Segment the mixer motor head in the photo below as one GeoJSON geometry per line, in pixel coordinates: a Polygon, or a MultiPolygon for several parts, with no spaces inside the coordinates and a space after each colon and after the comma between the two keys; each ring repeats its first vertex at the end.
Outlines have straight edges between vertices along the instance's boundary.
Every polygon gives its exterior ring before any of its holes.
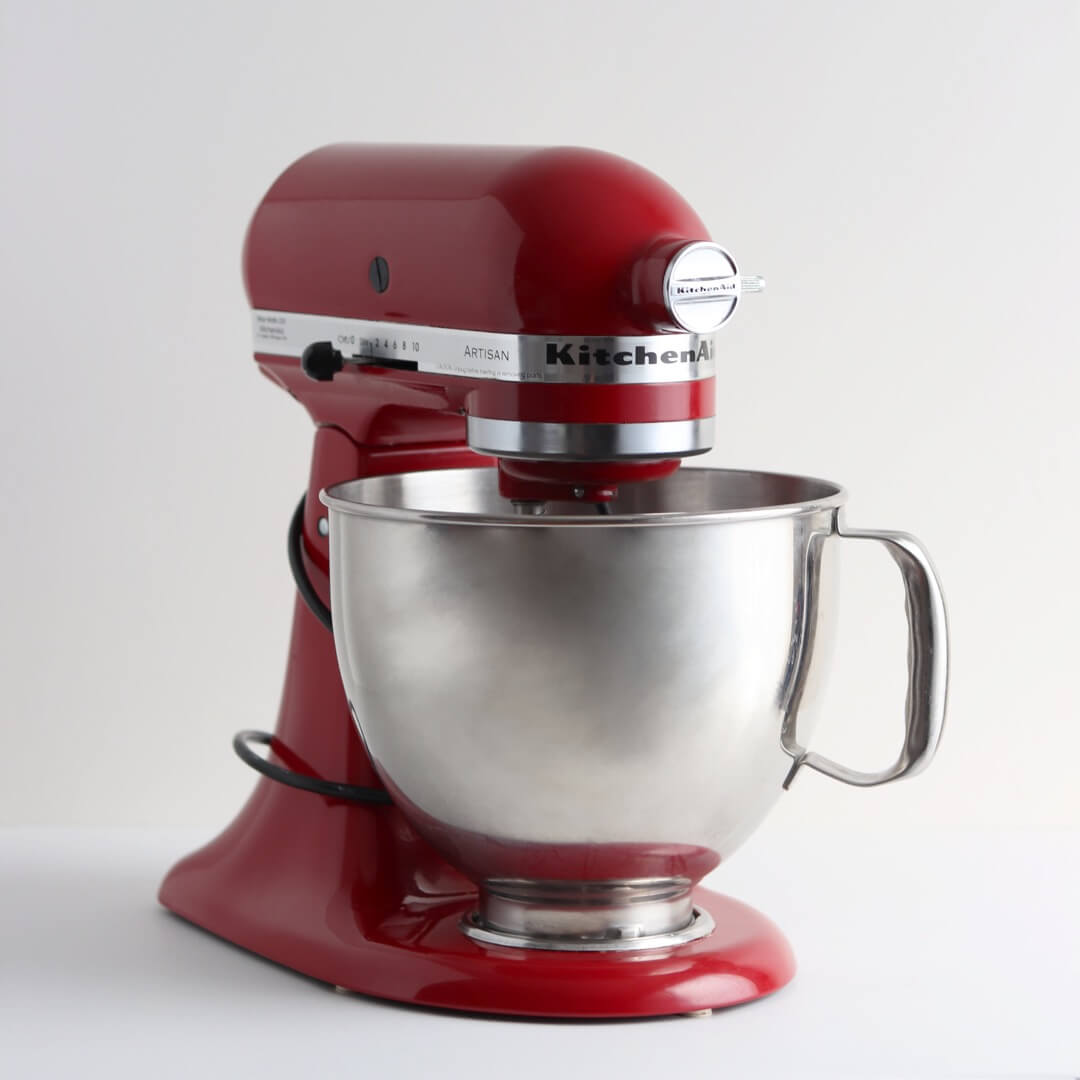
{"type": "Polygon", "coordinates": [[[245,274],[253,312],[256,356],[265,371],[303,401],[318,423],[336,425],[358,444],[372,447],[456,441],[499,461],[503,494],[521,503],[560,498],[605,502],[619,484],[662,476],[713,445],[717,331],[762,279],[742,277],[731,254],[710,240],[702,222],[677,193],[648,171],[610,154],[581,149],[339,145],[318,150],[297,161],[275,182],[254,215],[245,246],[245,274]]]}

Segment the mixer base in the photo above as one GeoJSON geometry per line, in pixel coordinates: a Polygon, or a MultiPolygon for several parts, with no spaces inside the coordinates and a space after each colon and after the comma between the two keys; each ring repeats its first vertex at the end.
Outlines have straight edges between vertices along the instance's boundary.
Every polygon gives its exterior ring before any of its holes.
{"type": "Polygon", "coordinates": [[[292,917],[273,926],[229,904],[239,898],[218,896],[200,912],[165,896],[167,906],[191,921],[258,954],[332,985],[335,989],[429,1007],[486,1014],[573,1019],[695,1015],[761,998],[784,986],[794,975],[795,963],[787,940],[763,914],[733,899],[699,888],[694,895],[696,906],[710,913],[716,927],[709,936],[678,947],[641,952],[573,953],[481,945],[462,934],[461,922],[475,904],[475,895],[451,897],[413,909],[405,907],[385,918],[377,935],[350,934],[327,922],[325,899],[320,917],[312,907],[310,922],[292,917]]]}

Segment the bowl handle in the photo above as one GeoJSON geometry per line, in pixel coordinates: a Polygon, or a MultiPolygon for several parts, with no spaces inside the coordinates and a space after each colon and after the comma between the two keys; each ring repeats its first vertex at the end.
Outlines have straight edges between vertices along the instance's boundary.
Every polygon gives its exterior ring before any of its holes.
{"type": "Polygon", "coordinates": [[[867,530],[849,530],[838,524],[836,535],[846,539],[877,541],[883,544],[899,568],[903,578],[909,635],[905,739],[900,754],[892,765],[878,772],[867,772],[849,768],[819,754],[807,751],[792,741],[784,746],[794,760],[783,785],[786,790],[801,766],[807,766],[829,776],[855,786],[874,786],[919,773],[933,758],[942,733],[947,693],[948,669],[948,640],[946,616],[941,588],[928,555],[916,539],[905,533],[867,530]]]}

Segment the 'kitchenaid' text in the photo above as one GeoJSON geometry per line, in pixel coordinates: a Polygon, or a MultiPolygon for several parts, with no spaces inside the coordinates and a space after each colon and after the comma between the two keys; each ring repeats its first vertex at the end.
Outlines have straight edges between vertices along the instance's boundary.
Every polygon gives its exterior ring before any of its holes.
{"type": "Polygon", "coordinates": [[[546,364],[551,365],[559,364],[572,366],[605,365],[615,364],[623,366],[632,365],[689,363],[694,364],[707,362],[712,359],[712,342],[704,339],[696,350],[669,350],[656,352],[639,345],[632,351],[613,351],[603,348],[592,348],[586,344],[579,345],[576,351],[568,344],[560,346],[556,343],[549,342],[546,346],[546,364]]]}

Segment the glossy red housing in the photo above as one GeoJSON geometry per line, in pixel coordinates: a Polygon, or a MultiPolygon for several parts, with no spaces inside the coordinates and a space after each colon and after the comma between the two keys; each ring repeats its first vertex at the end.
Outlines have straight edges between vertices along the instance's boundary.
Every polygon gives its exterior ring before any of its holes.
{"type": "Polygon", "coordinates": [[[634,295],[635,282],[650,280],[636,269],[655,251],[710,238],[701,220],[679,194],[652,173],[616,155],[578,148],[481,147],[344,144],[317,149],[290,166],[270,188],[252,219],[244,251],[244,276],[252,308],[508,333],[616,336],[651,334],[670,327],[657,323],[656,297],[634,295]],[[369,266],[376,255],[389,263],[389,288],[379,293],[369,281],[369,266]]]}
{"type": "MultiPolygon", "coordinates": [[[[255,309],[509,333],[616,336],[666,332],[662,299],[656,292],[658,258],[708,233],[683,199],[654,175],[618,157],[589,150],[345,145],[320,149],[294,163],[271,187],[250,224],[243,273],[255,309]],[[376,256],[387,261],[390,285],[380,292],[368,274],[376,256]]],[[[440,858],[393,807],[360,806],[307,793],[262,778],[237,818],[219,837],[172,868],[161,887],[160,902],[183,917],[260,955],[331,984],[391,999],[458,1010],[558,1017],[631,1017],[696,1011],[751,1000],[785,985],[795,970],[788,944],[767,919],[735,901],[698,889],[696,902],[713,914],[716,931],[686,946],[648,953],[562,953],[481,945],[459,932],[460,919],[476,905],[475,887],[440,858]]],[[[534,385],[435,376],[380,367],[348,367],[326,383],[307,378],[296,358],[256,354],[261,370],[303,404],[317,425],[303,530],[303,561],[317,591],[328,604],[328,541],[319,531],[319,490],[356,477],[404,471],[493,465],[466,447],[465,416],[573,423],[647,422],[712,416],[712,379],[653,385],[534,385]]],[[[353,785],[380,786],[349,715],[331,635],[298,599],[272,755],[286,767],[353,785]]],[[[551,484],[583,483],[592,497],[605,498],[606,485],[670,471],[673,462],[547,467],[512,461],[503,471],[504,492],[539,498],[551,484]]]]}

